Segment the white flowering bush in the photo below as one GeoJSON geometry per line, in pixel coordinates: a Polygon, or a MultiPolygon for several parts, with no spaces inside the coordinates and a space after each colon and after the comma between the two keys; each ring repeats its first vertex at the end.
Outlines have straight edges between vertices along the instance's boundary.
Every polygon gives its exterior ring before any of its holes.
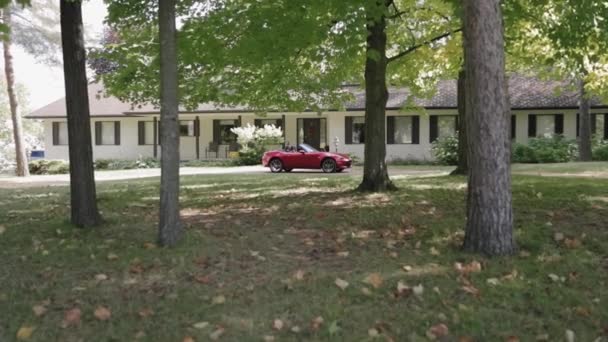
{"type": "Polygon", "coordinates": [[[458,138],[455,136],[448,136],[439,138],[433,142],[432,147],[432,152],[437,161],[442,164],[449,165],[457,165],[458,161],[458,138]]]}
{"type": "Polygon", "coordinates": [[[232,128],[231,130],[237,137],[237,142],[241,147],[239,153],[239,164],[244,165],[255,165],[260,163],[262,156],[270,146],[282,144],[284,140],[283,136],[283,132],[281,128],[274,125],[265,125],[262,127],[256,127],[248,123],[246,126],[232,128]]]}

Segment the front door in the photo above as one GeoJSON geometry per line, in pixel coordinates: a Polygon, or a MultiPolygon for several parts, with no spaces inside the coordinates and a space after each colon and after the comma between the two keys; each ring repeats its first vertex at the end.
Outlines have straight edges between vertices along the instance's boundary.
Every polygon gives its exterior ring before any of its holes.
{"type": "Polygon", "coordinates": [[[305,118],[301,119],[298,119],[298,143],[304,143],[309,145],[315,148],[320,150],[326,144],[325,139],[324,128],[325,119],[315,118],[305,118]]]}

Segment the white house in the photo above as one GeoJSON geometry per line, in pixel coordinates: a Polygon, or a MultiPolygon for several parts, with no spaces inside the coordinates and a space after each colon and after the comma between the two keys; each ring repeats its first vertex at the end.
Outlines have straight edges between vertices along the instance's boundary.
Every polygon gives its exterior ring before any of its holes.
{"type": "MultiPolygon", "coordinates": [[[[364,148],[364,91],[357,87],[344,87],[354,95],[354,101],[347,103],[343,111],[328,110],[321,113],[313,112],[272,112],[263,117],[244,107],[226,108],[209,103],[200,105],[197,110],[180,112],[180,156],[182,160],[225,158],[236,148],[235,137],[230,129],[247,123],[259,125],[274,124],[283,128],[286,142],[293,144],[305,142],[318,148],[330,147],[333,152],[335,137],[339,140],[338,151],[353,154],[362,159],[364,148]]],[[[386,138],[388,159],[432,159],[431,144],[438,137],[455,134],[457,119],[456,81],[444,81],[439,84],[435,97],[427,99],[417,99],[413,102],[424,111],[402,110],[409,94],[407,89],[390,87],[387,108],[387,131],[386,138]]],[[[103,89],[98,83],[89,86],[94,159],[134,159],[140,157],[158,157],[160,153],[158,137],[159,121],[159,109],[151,106],[136,108],[113,97],[100,96],[103,89]]],[[[542,81],[529,77],[514,75],[509,80],[510,98],[512,109],[512,137],[515,142],[526,143],[529,138],[549,133],[558,133],[570,138],[576,138],[578,131],[578,96],[576,92],[566,90],[556,91],[564,82],[542,81]]],[[[65,100],[60,99],[29,114],[27,118],[43,120],[47,159],[68,159],[68,142],[65,100]]],[[[592,131],[608,140],[608,106],[594,99],[592,106],[592,131]]]]}

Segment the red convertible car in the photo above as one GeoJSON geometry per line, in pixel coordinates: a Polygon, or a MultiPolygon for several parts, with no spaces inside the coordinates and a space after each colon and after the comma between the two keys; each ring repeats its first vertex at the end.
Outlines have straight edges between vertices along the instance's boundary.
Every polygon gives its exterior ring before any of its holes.
{"type": "Polygon", "coordinates": [[[319,151],[307,144],[298,144],[297,149],[290,149],[270,151],[264,154],[262,160],[263,165],[270,168],[271,172],[275,173],[283,171],[289,172],[295,169],[321,169],[324,173],[340,172],[347,168],[351,167],[352,162],[351,158],[347,155],[329,152],[319,151]]]}

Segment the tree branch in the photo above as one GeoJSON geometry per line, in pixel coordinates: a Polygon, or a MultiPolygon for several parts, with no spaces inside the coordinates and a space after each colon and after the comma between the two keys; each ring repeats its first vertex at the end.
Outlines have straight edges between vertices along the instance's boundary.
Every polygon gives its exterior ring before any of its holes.
{"type": "Polygon", "coordinates": [[[389,63],[409,54],[413,52],[419,48],[429,45],[440,40],[448,37],[455,33],[463,31],[462,30],[462,28],[458,28],[458,29],[448,32],[436,37],[413,46],[387,59],[387,63],[389,63]]]}

